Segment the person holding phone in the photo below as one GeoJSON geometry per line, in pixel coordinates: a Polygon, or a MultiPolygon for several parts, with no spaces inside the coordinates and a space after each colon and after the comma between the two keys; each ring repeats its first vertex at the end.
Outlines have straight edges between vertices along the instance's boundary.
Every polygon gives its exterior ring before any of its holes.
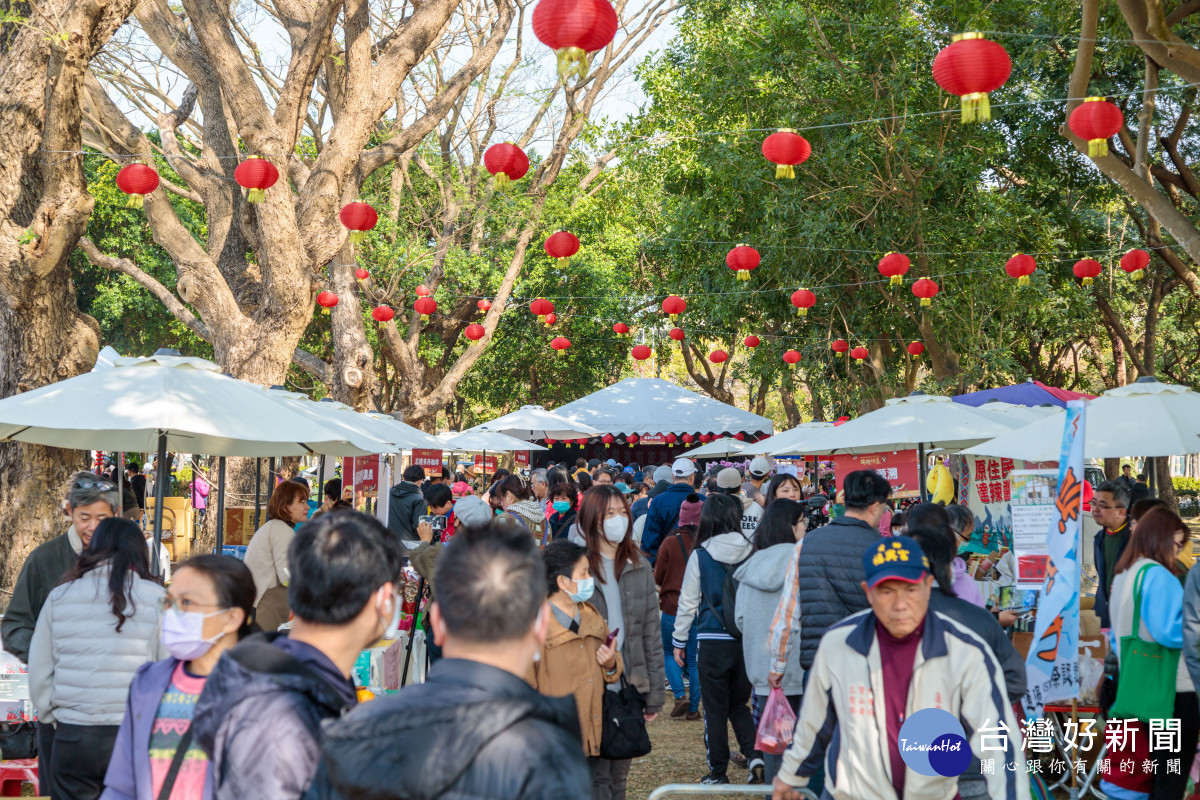
{"type": "Polygon", "coordinates": [[[602,724],[602,704],[605,685],[619,682],[624,663],[615,646],[616,630],[610,631],[603,617],[589,602],[594,590],[586,548],[565,540],[555,540],[544,549],[542,558],[546,574],[549,605],[551,613],[546,638],[528,680],[540,693],[549,696],[573,695],[578,709],[583,747],[594,777],[599,760],[602,724]]]}

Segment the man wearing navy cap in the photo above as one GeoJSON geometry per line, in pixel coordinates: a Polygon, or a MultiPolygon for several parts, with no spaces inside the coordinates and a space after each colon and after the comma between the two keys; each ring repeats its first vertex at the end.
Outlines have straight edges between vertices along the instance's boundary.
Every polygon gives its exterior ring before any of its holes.
{"type": "Polygon", "coordinates": [[[871,608],[852,615],[829,629],[820,642],[807,684],[801,714],[774,785],[774,800],[800,800],[793,788],[805,786],[825,758],[825,792],[835,800],[866,798],[950,798],[956,795],[957,776],[923,775],[907,767],[900,753],[900,728],[908,716],[921,709],[940,708],[959,718],[973,752],[999,761],[987,779],[989,797],[1016,800],[1029,799],[1029,783],[1023,761],[1020,731],[1006,693],[1004,673],[985,641],[965,626],[928,607],[933,578],[920,544],[906,536],[881,539],[863,553],[864,588],[871,608]],[[992,748],[1001,721],[1008,727],[1008,745],[1005,751],[992,748]],[[982,730],[989,731],[989,752],[982,751],[982,730]]]}

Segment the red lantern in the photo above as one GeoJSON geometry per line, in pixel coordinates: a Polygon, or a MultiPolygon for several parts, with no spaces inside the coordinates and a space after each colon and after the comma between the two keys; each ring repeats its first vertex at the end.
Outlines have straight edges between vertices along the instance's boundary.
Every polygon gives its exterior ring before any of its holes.
{"type": "Polygon", "coordinates": [[[838,339],[831,343],[831,348],[838,357],[844,354],[850,349],[848,342],[843,339],[838,339]]]}
{"type": "Polygon", "coordinates": [[[674,433],[666,433],[665,439],[668,444],[672,444],[676,443],[678,436],[674,433]]]}
{"type": "Polygon", "coordinates": [[[852,358],[860,361],[866,359],[869,355],[868,350],[864,347],[859,346],[852,349],[850,352],[852,358]]]}
{"type": "Polygon", "coordinates": [[[1144,276],[1144,269],[1148,266],[1150,258],[1149,254],[1145,251],[1140,249],[1133,249],[1124,254],[1120,261],[1120,266],[1122,270],[1130,274],[1132,280],[1141,280],[1144,276]]]}
{"type": "Polygon", "coordinates": [[[710,353],[709,358],[710,361],[717,364],[725,362],[728,358],[727,352],[719,349],[710,353]]]}
{"type": "Polygon", "coordinates": [[[684,433],[682,436],[682,440],[685,445],[690,445],[696,438],[690,433],[684,433]]]}
{"type": "Polygon", "coordinates": [[[616,334],[621,335],[629,333],[629,326],[624,323],[618,322],[613,325],[612,329],[616,334]]]}
{"type": "Polygon", "coordinates": [[[265,198],[265,190],[271,187],[277,182],[279,175],[278,169],[268,160],[257,157],[252,157],[243,161],[236,167],[234,175],[236,182],[244,188],[248,189],[247,198],[248,203],[259,203],[265,198]]]}
{"type": "Polygon", "coordinates": [[[130,196],[127,202],[127,207],[139,208],[143,206],[144,196],[154,191],[159,185],[159,175],[153,167],[139,163],[133,163],[126,166],[119,171],[116,180],[117,188],[130,196]]]}
{"type": "Polygon", "coordinates": [[[671,316],[672,321],[677,321],[677,316],[685,312],[687,305],[683,298],[674,295],[670,295],[662,302],[662,309],[664,313],[671,316]]]}
{"type": "Polygon", "coordinates": [[[888,252],[878,263],[878,269],[881,275],[890,279],[889,285],[899,285],[903,283],[903,277],[909,269],[911,264],[910,258],[903,254],[892,252],[888,252]]]}
{"type": "Polygon", "coordinates": [[[615,441],[615,437],[611,434],[606,433],[600,438],[604,444],[606,449],[610,447],[613,442],[615,441]]]}
{"type": "Polygon", "coordinates": [[[479,299],[476,304],[479,309],[486,312],[493,306],[488,299],[479,299]]]}
{"type": "Polygon", "coordinates": [[[700,434],[699,439],[701,443],[709,443],[712,439],[712,435],[705,433],[704,434],[700,434]]]}
{"type": "Polygon", "coordinates": [[[1006,262],[1005,269],[1006,273],[1009,277],[1018,279],[1018,286],[1030,284],[1030,280],[1029,276],[1036,270],[1036,260],[1031,256],[1019,253],[1014,255],[1006,262]]]}
{"type": "Polygon", "coordinates": [[[808,159],[811,153],[811,146],[808,141],[793,129],[782,129],[766,137],[761,148],[764,156],[768,161],[776,164],[776,179],[795,179],[794,166],[802,163],[808,159]]]}
{"type": "Polygon", "coordinates": [[[587,438],[580,438],[575,440],[576,444],[582,448],[589,443],[587,438]]]}
{"type": "Polygon", "coordinates": [[[962,123],[990,120],[990,106],[988,94],[1004,85],[1011,73],[1011,60],[1003,46],[984,38],[981,33],[966,33],[953,36],[951,44],[936,55],[932,68],[933,78],[943,90],[961,97],[962,123]]]}
{"type": "Polygon", "coordinates": [[[559,265],[565,267],[569,265],[570,257],[576,254],[580,247],[580,240],[572,233],[565,231],[560,231],[547,238],[544,244],[544,249],[547,255],[558,260],[559,265]]]}
{"type": "Polygon", "coordinates": [[[428,287],[424,285],[418,285],[415,290],[416,295],[420,297],[425,297],[430,296],[431,293],[428,287]]]}
{"type": "Polygon", "coordinates": [[[812,291],[802,288],[794,292],[791,296],[791,301],[794,306],[797,307],[799,316],[806,317],[809,309],[815,305],[816,297],[812,291]]]}
{"type": "Polygon", "coordinates": [[[437,303],[432,297],[419,297],[414,304],[414,310],[421,314],[423,321],[427,321],[429,315],[435,313],[437,309],[437,303]]]}
{"type": "Polygon", "coordinates": [[[554,350],[558,351],[558,355],[563,355],[565,350],[571,346],[570,341],[562,336],[553,338],[550,344],[554,350]]]}
{"type": "Polygon", "coordinates": [[[553,446],[557,441],[557,440],[549,438],[548,438],[543,441],[545,441],[547,446],[553,446]]]}
{"type": "Polygon", "coordinates": [[[668,335],[672,340],[681,341],[685,339],[685,332],[680,328],[676,327],[669,330],[668,335]]]}
{"type": "Polygon", "coordinates": [[[545,316],[545,324],[548,326],[554,325],[557,321],[557,317],[555,313],[550,313],[545,316]]]}
{"type": "Polygon", "coordinates": [[[538,317],[538,322],[545,322],[547,315],[554,312],[554,305],[550,301],[540,298],[534,300],[530,305],[530,311],[538,317]]]}
{"type": "Polygon", "coordinates": [[[645,345],[639,345],[632,348],[631,354],[634,359],[641,361],[643,361],[650,358],[652,354],[651,348],[645,345]]]}
{"type": "Polygon", "coordinates": [[[480,340],[485,336],[486,332],[485,328],[481,325],[477,324],[471,324],[466,327],[464,334],[469,340],[474,341],[480,340]]]}
{"type": "Polygon", "coordinates": [[[626,437],[626,441],[631,445],[635,445],[639,440],[638,434],[630,434],[626,437]]]}
{"type": "Polygon", "coordinates": [[[1089,97],[1073,110],[1068,120],[1068,125],[1074,134],[1088,142],[1088,154],[1092,159],[1109,155],[1108,139],[1117,134],[1124,125],[1124,117],[1119,107],[1102,97],[1089,97]]]}
{"type": "Polygon", "coordinates": [[[366,232],[374,228],[378,220],[377,213],[373,207],[366,203],[358,202],[352,202],[342,208],[339,215],[342,224],[351,231],[350,236],[351,242],[357,244],[362,242],[366,232]]]}
{"type": "Polygon", "coordinates": [[[931,300],[939,291],[939,285],[934,281],[927,278],[922,278],[914,283],[912,289],[912,293],[920,299],[920,306],[931,306],[931,300]]]}
{"type": "Polygon", "coordinates": [[[355,270],[355,274],[356,278],[360,280],[365,280],[370,277],[370,273],[367,269],[360,268],[355,270]]]}
{"type": "Polygon", "coordinates": [[[739,441],[745,441],[745,434],[742,432],[735,433],[733,438],[739,441]]]}
{"type": "Polygon", "coordinates": [[[797,351],[793,349],[789,349],[783,354],[782,359],[786,364],[791,365],[798,363],[801,359],[801,354],[797,351]]]}
{"type": "Polygon", "coordinates": [[[921,355],[925,352],[925,347],[923,343],[914,341],[907,346],[907,351],[910,356],[916,357],[921,355]]]}
{"type": "Polygon", "coordinates": [[[760,263],[761,259],[760,255],[756,249],[740,243],[728,253],[725,260],[728,267],[734,270],[739,280],[749,280],[749,272],[755,269],[760,263]]]}
{"type": "Polygon", "coordinates": [[[616,12],[607,0],[540,0],[532,14],[532,25],[536,38],[556,52],[558,73],[564,79],[574,73],[581,79],[586,78],[588,67],[588,54],[604,48],[613,40],[619,24],[616,12]]]}
{"type": "Polygon", "coordinates": [[[372,318],[378,322],[386,322],[392,320],[394,317],[394,312],[390,307],[384,306],[378,306],[372,310],[372,318]]]}
{"type": "Polygon", "coordinates": [[[516,145],[510,142],[506,142],[493,145],[486,150],[484,156],[484,162],[486,170],[496,177],[496,186],[501,189],[507,186],[510,182],[518,180],[527,173],[529,166],[529,160],[525,153],[516,145]]]}
{"type": "Polygon", "coordinates": [[[1087,286],[1092,284],[1094,278],[1100,275],[1102,271],[1102,267],[1100,263],[1093,259],[1087,258],[1076,262],[1073,267],[1073,272],[1076,277],[1082,280],[1082,285],[1087,286]]]}
{"type": "Polygon", "coordinates": [[[339,301],[337,296],[334,292],[326,290],[319,293],[316,298],[317,303],[321,306],[328,309],[336,306],[339,301]]]}
{"type": "Polygon", "coordinates": [[[761,342],[760,338],[755,335],[748,335],[743,340],[745,346],[753,349],[757,347],[761,342]]]}

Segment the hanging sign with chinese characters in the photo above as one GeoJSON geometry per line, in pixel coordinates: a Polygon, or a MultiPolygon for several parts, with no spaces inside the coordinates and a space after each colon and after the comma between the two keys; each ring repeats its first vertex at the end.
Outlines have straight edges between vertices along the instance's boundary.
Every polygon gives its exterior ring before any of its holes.
{"type": "Polygon", "coordinates": [[[891,497],[897,499],[914,498],[919,496],[919,474],[917,454],[915,450],[904,450],[895,452],[886,452],[856,455],[834,454],[833,459],[838,492],[842,491],[845,477],[856,470],[872,469],[881,475],[892,487],[891,497]]]}
{"type": "Polygon", "coordinates": [[[1009,479],[1015,465],[1014,459],[973,456],[962,456],[963,462],[959,474],[959,501],[971,510],[975,518],[975,530],[968,548],[975,552],[986,553],[1012,546],[1012,518],[1010,505],[1012,497],[1012,491],[1009,479]]]}

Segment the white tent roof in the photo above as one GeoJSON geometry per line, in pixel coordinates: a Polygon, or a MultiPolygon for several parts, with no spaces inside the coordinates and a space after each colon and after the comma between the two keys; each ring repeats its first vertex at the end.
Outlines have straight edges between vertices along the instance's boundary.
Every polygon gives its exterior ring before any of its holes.
{"type": "Polygon", "coordinates": [[[741,441],[731,437],[724,437],[685,452],[686,458],[714,458],[740,454],[754,443],[747,441],[741,441]]]}
{"type": "Polygon", "coordinates": [[[793,428],[754,444],[744,450],[742,454],[747,456],[766,455],[791,455],[793,451],[799,448],[799,452],[816,441],[827,431],[832,430],[834,426],[830,423],[813,421],[806,423],[802,423],[793,428]]]}
{"type": "Polygon", "coordinates": [[[520,451],[540,451],[548,449],[540,445],[514,438],[502,433],[472,429],[458,434],[450,433],[442,433],[437,436],[446,445],[445,449],[457,452],[485,452],[508,453],[520,451]]]}
{"type": "Polygon", "coordinates": [[[555,414],[613,435],[669,433],[773,432],[773,424],[770,419],[756,415],[657,378],[630,378],[556,409],[555,414]]]}
{"type": "Polygon", "coordinates": [[[525,405],[518,410],[476,426],[469,430],[499,432],[512,437],[529,441],[540,439],[554,439],[559,440],[597,437],[603,433],[587,425],[583,425],[548,411],[539,405],[525,405]]]}

